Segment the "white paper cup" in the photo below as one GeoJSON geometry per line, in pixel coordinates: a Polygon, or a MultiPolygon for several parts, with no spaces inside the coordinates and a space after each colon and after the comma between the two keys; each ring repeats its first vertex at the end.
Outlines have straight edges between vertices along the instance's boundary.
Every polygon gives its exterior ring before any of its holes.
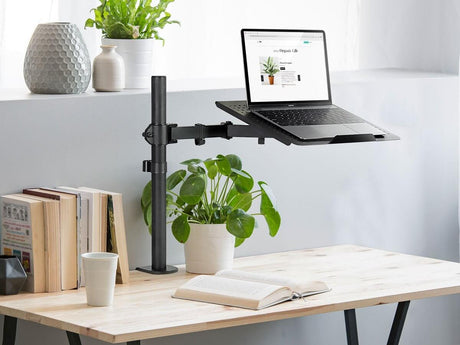
{"type": "Polygon", "coordinates": [[[108,306],[112,305],[113,301],[117,264],[118,254],[102,252],[95,252],[91,253],[86,253],[81,255],[86,285],[87,304],[91,306],[108,306]]]}

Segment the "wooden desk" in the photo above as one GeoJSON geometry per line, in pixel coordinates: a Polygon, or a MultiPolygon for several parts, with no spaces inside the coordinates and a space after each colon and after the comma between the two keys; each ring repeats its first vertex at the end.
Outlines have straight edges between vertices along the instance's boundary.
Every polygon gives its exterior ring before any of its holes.
{"type": "Polygon", "coordinates": [[[332,288],[331,292],[309,297],[306,301],[298,300],[285,303],[259,311],[255,311],[204,303],[174,299],[170,297],[175,288],[193,276],[185,272],[182,266],[177,274],[157,276],[135,271],[131,272],[131,283],[116,286],[114,305],[110,307],[87,307],[84,290],[44,294],[23,294],[0,297],[0,313],[6,315],[4,327],[4,345],[14,344],[17,318],[31,321],[67,331],[70,344],[80,344],[79,333],[111,343],[127,342],[131,345],[140,344],[139,340],[290,318],[344,310],[349,345],[358,343],[354,308],[400,302],[396,314],[388,344],[398,344],[410,300],[460,293],[460,264],[427,258],[407,255],[349,245],[310,249],[235,259],[234,268],[262,272],[274,272],[285,271],[289,274],[325,281],[332,288]]]}

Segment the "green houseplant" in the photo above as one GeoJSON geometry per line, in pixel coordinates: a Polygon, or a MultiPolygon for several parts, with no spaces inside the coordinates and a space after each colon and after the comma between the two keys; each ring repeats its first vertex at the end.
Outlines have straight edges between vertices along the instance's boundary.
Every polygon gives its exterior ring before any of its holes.
{"type": "Polygon", "coordinates": [[[264,72],[269,75],[269,84],[272,85],[274,84],[274,78],[275,74],[279,72],[280,70],[278,65],[274,62],[274,58],[273,57],[269,57],[265,60],[266,61],[262,63],[264,72]]]}
{"type": "Polygon", "coordinates": [[[159,0],[155,6],[152,5],[152,0],[99,0],[101,4],[97,7],[92,9],[93,17],[86,20],[85,27],[94,27],[102,31],[102,44],[106,45],[117,46],[116,52],[123,57],[124,62],[125,72],[125,88],[148,88],[150,85],[150,78],[153,73],[153,52],[155,40],[160,40],[164,43],[164,39],[159,35],[159,31],[164,28],[167,24],[180,24],[175,20],[171,20],[171,15],[167,10],[168,5],[175,0],[159,0]]]}
{"type": "MultiPolygon", "coordinates": [[[[232,248],[230,264],[233,257],[233,248],[240,245],[251,236],[256,225],[255,215],[263,216],[268,226],[270,236],[275,236],[279,229],[281,220],[273,193],[268,185],[262,181],[255,182],[253,178],[247,171],[243,170],[241,160],[237,155],[231,154],[225,156],[221,155],[204,160],[196,159],[190,159],[181,163],[186,166],[186,169],[180,169],[172,173],[167,179],[166,185],[167,193],[167,214],[171,218],[173,236],[181,243],[185,243],[187,271],[197,273],[213,273],[215,269],[206,272],[202,271],[190,270],[187,255],[187,245],[195,241],[199,242],[205,252],[213,252],[212,245],[202,243],[209,237],[214,237],[217,226],[224,230],[222,235],[232,248]],[[192,238],[197,225],[211,230],[202,238],[198,240],[192,238]],[[260,204],[257,212],[251,213],[252,203],[260,198],[260,204]]],[[[151,210],[153,206],[151,200],[151,181],[144,188],[141,200],[141,204],[145,222],[151,232],[151,210]]],[[[216,258],[205,258],[204,261],[216,261],[216,258]]],[[[215,244],[224,240],[216,239],[215,244]]],[[[221,254],[221,249],[213,251],[221,254]]],[[[197,233],[205,233],[199,229],[197,233]]]]}
{"type": "Polygon", "coordinates": [[[151,6],[152,0],[99,0],[101,4],[97,7],[90,10],[94,13],[94,18],[88,18],[85,23],[85,27],[95,27],[102,30],[102,33],[105,38],[118,39],[148,39],[153,38],[164,41],[159,35],[158,31],[164,28],[166,24],[179,23],[177,20],[170,20],[171,15],[167,10],[168,5],[175,0],[160,0],[156,6],[151,6]]]}

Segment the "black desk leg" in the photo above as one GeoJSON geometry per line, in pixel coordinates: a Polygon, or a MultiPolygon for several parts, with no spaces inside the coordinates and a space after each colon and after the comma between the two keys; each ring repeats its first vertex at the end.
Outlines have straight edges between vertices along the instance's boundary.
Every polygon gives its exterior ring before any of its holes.
{"type": "Polygon", "coordinates": [[[79,334],[68,331],[66,331],[68,340],[69,341],[69,345],[81,345],[81,342],[79,334]]]}
{"type": "Polygon", "coordinates": [[[140,340],[136,340],[138,341],[133,341],[127,342],[127,345],[140,345],[140,340]]]}
{"type": "Polygon", "coordinates": [[[355,309],[349,309],[351,310],[346,310],[344,311],[345,315],[345,319],[347,338],[347,344],[350,345],[359,345],[356,317],[355,309]]]}
{"type": "Polygon", "coordinates": [[[5,315],[4,317],[3,334],[3,340],[2,344],[5,345],[14,345],[15,343],[16,332],[17,322],[17,318],[5,315]]]}
{"type": "Polygon", "coordinates": [[[410,301],[405,301],[403,302],[399,302],[398,305],[393,322],[389,338],[387,344],[388,345],[398,345],[402,332],[402,331],[407,313],[409,307],[410,301]]]}

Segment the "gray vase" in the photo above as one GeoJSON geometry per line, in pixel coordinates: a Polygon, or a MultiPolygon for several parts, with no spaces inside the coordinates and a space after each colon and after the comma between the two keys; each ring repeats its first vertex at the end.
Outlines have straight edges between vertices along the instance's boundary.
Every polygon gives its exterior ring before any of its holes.
{"type": "Polygon", "coordinates": [[[4,255],[0,255],[0,294],[5,295],[10,295],[19,293],[23,286],[26,280],[27,276],[25,271],[19,260],[16,256],[4,255]]]}
{"type": "Polygon", "coordinates": [[[89,84],[91,76],[91,63],[88,51],[80,32],[75,24],[67,23],[53,23],[39,24],[35,30],[32,36],[28,46],[24,62],[24,76],[27,87],[34,93],[45,94],[76,94],[85,92],[89,84]]]}

